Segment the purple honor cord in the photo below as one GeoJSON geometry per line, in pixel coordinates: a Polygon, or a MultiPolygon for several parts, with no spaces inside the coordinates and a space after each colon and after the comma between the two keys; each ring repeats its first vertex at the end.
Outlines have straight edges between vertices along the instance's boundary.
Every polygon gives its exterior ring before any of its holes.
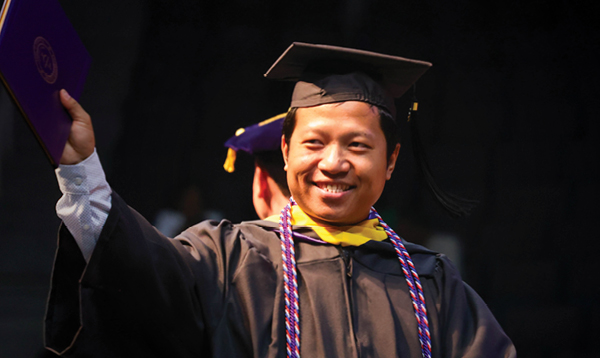
{"type": "MultiPolygon", "coordinates": [[[[291,358],[300,358],[299,299],[297,275],[295,257],[294,244],[292,235],[291,214],[291,207],[297,203],[290,197],[290,202],[281,212],[279,223],[282,253],[284,287],[285,295],[286,339],[287,356],[291,358]]],[[[414,265],[400,238],[382,219],[375,209],[371,208],[369,218],[376,217],[393,243],[403,271],[409,290],[418,326],[419,337],[423,358],[431,358],[431,342],[424,295],[420,281],[414,265]]]]}

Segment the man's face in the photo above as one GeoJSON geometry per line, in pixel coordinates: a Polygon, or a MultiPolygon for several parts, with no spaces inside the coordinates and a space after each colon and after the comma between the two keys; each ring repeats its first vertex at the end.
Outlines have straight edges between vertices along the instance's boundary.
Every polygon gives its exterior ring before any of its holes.
{"type": "Polygon", "coordinates": [[[306,214],[318,223],[326,225],[345,225],[357,223],[367,218],[370,208],[380,197],[386,181],[391,177],[400,146],[398,145],[388,161],[386,153],[386,140],[381,127],[377,108],[363,102],[350,101],[296,109],[296,124],[288,146],[282,139],[282,148],[286,166],[288,184],[293,197],[306,214]]]}

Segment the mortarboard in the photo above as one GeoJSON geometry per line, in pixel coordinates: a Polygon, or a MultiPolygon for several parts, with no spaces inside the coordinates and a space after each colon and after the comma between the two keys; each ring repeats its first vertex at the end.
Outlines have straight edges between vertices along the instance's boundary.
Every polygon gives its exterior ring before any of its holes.
{"type": "Polygon", "coordinates": [[[235,163],[237,151],[241,150],[251,154],[255,154],[263,152],[279,150],[281,144],[282,128],[283,122],[287,113],[283,113],[245,128],[239,128],[234,135],[226,141],[224,145],[229,148],[226,160],[223,167],[229,174],[235,170],[235,163]]]}
{"type": "Polygon", "coordinates": [[[369,103],[386,109],[395,117],[394,98],[399,97],[407,91],[432,64],[427,62],[372,52],[335,46],[311,44],[295,42],[285,51],[266,73],[265,77],[279,80],[296,81],[290,107],[309,107],[323,104],[355,100],[369,103]]]}
{"type": "MultiPolygon", "coordinates": [[[[334,46],[293,42],[265,74],[266,78],[296,82],[292,96],[290,108],[309,107],[331,103],[350,101],[362,101],[386,109],[395,119],[396,115],[394,100],[408,91],[415,83],[432,65],[428,62],[355,49],[334,46]]],[[[466,216],[476,202],[447,193],[438,187],[431,173],[421,142],[416,123],[418,105],[415,96],[409,113],[413,151],[420,173],[429,190],[439,203],[453,216],[466,216]]]]}

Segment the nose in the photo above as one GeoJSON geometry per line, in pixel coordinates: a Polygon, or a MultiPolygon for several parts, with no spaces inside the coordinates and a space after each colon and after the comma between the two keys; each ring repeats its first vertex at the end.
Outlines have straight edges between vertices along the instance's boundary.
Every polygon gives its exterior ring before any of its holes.
{"type": "Polygon", "coordinates": [[[350,164],[345,156],[343,149],[336,145],[330,145],[322,152],[323,156],[318,164],[318,169],[324,172],[331,174],[336,174],[348,172],[350,168],[350,164]]]}

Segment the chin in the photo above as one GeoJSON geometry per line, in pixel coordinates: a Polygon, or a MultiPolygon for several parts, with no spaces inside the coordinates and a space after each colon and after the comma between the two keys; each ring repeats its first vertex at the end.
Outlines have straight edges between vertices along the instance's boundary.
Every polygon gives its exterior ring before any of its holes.
{"type": "MultiPolygon", "coordinates": [[[[340,226],[345,225],[349,225],[354,224],[365,219],[363,218],[355,218],[354,215],[349,215],[349,213],[343,212],[323,212],[314,216],[324,223],[340,226]]],[[[369,215],[367,214],[365,218],[369,215]]]]}

